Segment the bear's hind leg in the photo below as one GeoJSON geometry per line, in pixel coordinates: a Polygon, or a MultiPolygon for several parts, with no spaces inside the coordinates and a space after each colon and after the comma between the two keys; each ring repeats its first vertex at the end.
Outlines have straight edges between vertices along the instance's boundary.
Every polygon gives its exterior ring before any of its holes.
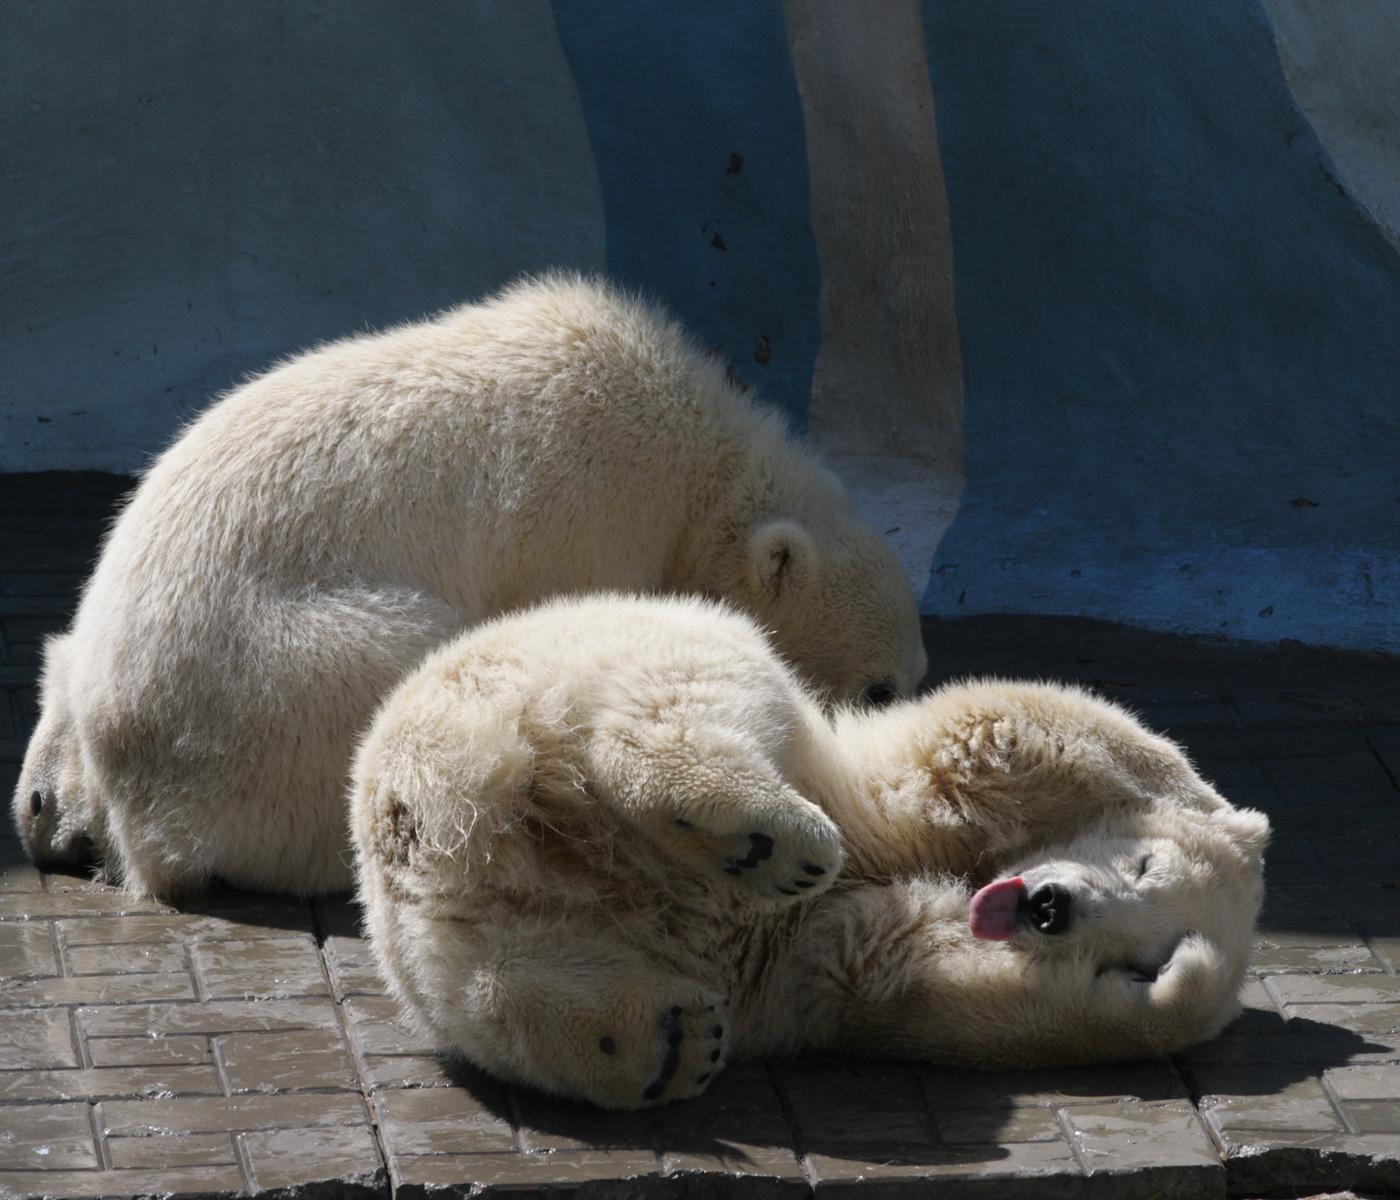
{"type": "Polygon", "coordinates": [[[616,1110],[632,1110],[699,1095],[726,1062],[729,1030],[722,992],[685,976],[652,965],[630,946],[568,921],[510,921],[506,919],[464,927],[458,920],[425,940],[452,942],[451,961],[440,957],[425,1016],[450,1049],[505,1079],[616,1110]]]}

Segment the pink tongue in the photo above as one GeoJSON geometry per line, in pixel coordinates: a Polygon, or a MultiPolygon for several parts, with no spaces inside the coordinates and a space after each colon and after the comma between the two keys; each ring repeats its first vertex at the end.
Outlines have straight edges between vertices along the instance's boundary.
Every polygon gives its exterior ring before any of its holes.
{"type": "Polygon", "coordinates": [[[981,940],[1002,941],[1009,939],[1016,929],[1019,902],[1025,891],[1025,886],[1020,876],[991,883],[977,892],[970,902],[969,923],[973,936],[981,940]]]}

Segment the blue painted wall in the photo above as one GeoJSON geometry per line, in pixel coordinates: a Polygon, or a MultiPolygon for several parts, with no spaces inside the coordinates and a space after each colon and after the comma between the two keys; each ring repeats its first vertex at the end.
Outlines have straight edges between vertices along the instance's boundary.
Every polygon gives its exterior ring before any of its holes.
{"type": "MultiPolygon", "coordinates": [[[[427,313],[551,264],[602,270],[660,297],[802,427],[819,355],[832,380],[879,376],[878,396],[839,395],[847,473],[890,526],[927,524],[930,536],[901,543],[929,613],[1074,613],[1161,629],[1400,651],[1400,240],[1376,214],[1400,189],[1364,148],[1400,140],[1399,127],[1367,129],[1335,160],[1306,115],[1325,108],[1334,144],[1351,100],[1313,75],[1300,108],[1263,4],[1112,4],[1107,0],[890,0],[924,36],[928,75],[842,101],[882,64],[877,37],[852,50],[847,7],[813,0],[680,6],[633,0],[485,0],[388,6],[361,0],[225,5],[149,0],[139,5],[14,4],[0,9],[0,363],[0,470],[137,469],[215,392],[308,342],[427,313]],[[955,318],[962,363],[924,371],[942,397],[895,397],[920,413],[964,411],[943,455],[857,461],[863,422],[873,445],[888,446],[889,382],[916,376],[875,370],[902,339],[918,338],[933,295],[955,318]],[[897,143],[905,132],[942,170],[922,174],[917,204],[879,174],[832,191],[852,145],[897,143]],[[822,340],[822,320],[865,293],[891,318],[858,346],[822,340]],[[954,305],[899,233],[936,225],[948,243],[954,305]],[[882,255],[839,240],[862,220],[859,195],[881,197],[882,255]],[[806,146],[815,137],[827,167],[815,183],[806,146]]],[[[1293,0],[1288,57],[1296,76],[1329,23],[1314,0],[1293,0]]],[[[1374,42],[1400,41],[1400,22],[1376,17],[1374,42]]]]}
{"type": "Polygon", "coordinates": [[[1288,93],[1263,10],[1251,5],[1077,3],[995,6],[926,3],[926,34],[955,239],[956,293],[966,381],[966,488],[960,513],[938,552],[924,601],[931,612],[1071,612],[1172,629],[1400,649],[1400,258],[1330,173],[1327,157],[1288,93]]]}

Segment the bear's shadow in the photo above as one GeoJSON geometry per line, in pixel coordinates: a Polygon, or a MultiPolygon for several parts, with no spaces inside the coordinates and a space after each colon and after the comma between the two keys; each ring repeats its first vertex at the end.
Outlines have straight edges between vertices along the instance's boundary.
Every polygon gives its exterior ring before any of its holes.
{"type": "Polygon", "coordinates": [[[1089,1105],[1124,1103],[1127,1116],[1144,1104],[1202,1100],[1196,1069],[1209,1064],[1210,1093],[1232,1097],[1275,1095],[1360,1055],[1386,1049],[1343,1027],[1252,1010],[1215,1042],[1172,1060],[1022,1071],[964,1071],[832,1057],[733,1063],[699,1098],[632,1113],[607,1112],[581,1103],[563,1101],[524,1087],[505,1088],[477,1068],[458,1062],[445,1064],[449,1079],[495,1117],[519,1129],[522,1146],[534,1150],[627,1150],[711,1162],[714,1168],[745,1174],[769,1174],[785,1152],[838,1159],[845,1169],[893,1163],[946,1169],[1005,1160],[1015,1144],[1062,1137],[1054,1110],[1089,1105]]]}

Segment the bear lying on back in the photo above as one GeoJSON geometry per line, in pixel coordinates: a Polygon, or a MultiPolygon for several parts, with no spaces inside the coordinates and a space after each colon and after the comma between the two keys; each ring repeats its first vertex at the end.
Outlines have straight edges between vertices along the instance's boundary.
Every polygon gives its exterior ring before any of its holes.
{"type": "Polygon", "coordinates": [[[482,627],[434,653],[383,705],[356,758],[351,811],[360,889],[375,955],[399,1002],[440,1044],[504,1078],[622,1110],[695,1095],[731,1057],[828,1049],[969,1065],[1035,1066],[1158,1055],[1213,1036],[1234,1016],[1261,894],[1266,818],[1225,803],[1171,743],[1150,733],[1120,709],[1074,689],[996,681],[955,686],[880,712],[840,711],[830,723],[748,619],[704,600],[566,599],[482,627]]]}
{"type": "Polygon", "coordinates": [[[151,468],[113,528],[69,634],[48,652],[39,721],[14,802],[27,850],[42,863],[66,860],[89,838],[133,891],[175,895],[217,876],[236,886],[315,893],[351,885],[343,796],[353,742],[388,689],[430,648],[490,615],[558,593],[617,587],[721,595],[756,616],[803,675],[838,699],[887,698],[912,689],[926,668],[911,591],[891,551],[854,517],[839,484],[781,428],[725,382],[722,370],[651,307],[591,281],[559,276],[523,284],[425,322],[307,352],[232,392],[191,425],[151,468]]]}

